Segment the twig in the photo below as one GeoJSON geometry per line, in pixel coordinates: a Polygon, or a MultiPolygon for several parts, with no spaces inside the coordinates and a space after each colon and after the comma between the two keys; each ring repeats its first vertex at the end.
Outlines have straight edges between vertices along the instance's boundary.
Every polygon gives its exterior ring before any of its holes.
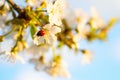
{"type": "Polygon", "coordinates": [[[24,10],[22,9],[16,4],[11,0],[6,0],[16,11],[20,14],[24,12],[24,10]]]}
{"type": "Polygon", "coordinates": [[[32,19],[31,18],[28,14],[27,15],[25,10],[20,8],[18,5],[13,2],[13,0],[6,0],[12,7],[13,9],[17,11],[19,15],[18,18],[23,18],[28,21],[32,19]]]}

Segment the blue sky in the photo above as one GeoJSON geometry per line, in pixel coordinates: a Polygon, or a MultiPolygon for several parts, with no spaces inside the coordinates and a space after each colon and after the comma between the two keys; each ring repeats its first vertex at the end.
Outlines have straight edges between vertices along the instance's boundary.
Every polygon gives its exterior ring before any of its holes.
{"type": "MultiPolygon", "coordinates": [[[[120,80],[120,42],[120,23],[117,23],[111,30],[108,37],[108,40],[104,42],[97,41],[91,42],[93,43],[88,43],[85,41],[80,44],[81,46],[81,48],[87,48],[94,51],[94,59],[92,63],[84,66],[80,64],[80,55],[76,56],[76,55],[71,56],[68,58],[69,68],[71,75],[72,76],[70,80],[120,80]]],[[[43,72],[36,72],[33,67],[35,67],[34,66],[28,63],[23,65],[21,63],[13,64],[9,64],[1,63],[0,66],[0,80],[38,80],[68,80],[64,78],[53,78],[49,76],[43,72]]],[[[119,6],[120,2],[119,0],[75,0],[70,0],[70,2],[73,8],[77,8],[81,7],[87,12],[89,12],[90,6],[94,6],[96,7],[98,11],[105,20],[107,20],[111,17],[118,16],[116,17],[120,17],[120,4],[119,6]]],[[[69,55],[68,53],[67,55],[69,55]]]]}

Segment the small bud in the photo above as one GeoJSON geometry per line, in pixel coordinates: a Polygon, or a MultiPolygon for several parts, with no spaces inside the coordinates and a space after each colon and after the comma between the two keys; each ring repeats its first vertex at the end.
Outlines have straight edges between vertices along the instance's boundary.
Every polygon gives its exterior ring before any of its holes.
{"type": "Polygon", "coordinates": [[[4,36],[0,36],[0,42],[4,41],[4,36]]]}

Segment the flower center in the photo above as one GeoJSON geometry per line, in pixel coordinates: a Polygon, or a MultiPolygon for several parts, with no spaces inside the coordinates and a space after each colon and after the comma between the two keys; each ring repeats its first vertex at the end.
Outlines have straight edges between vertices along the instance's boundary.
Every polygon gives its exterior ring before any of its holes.
{"type": "Polygon", "coordinates": [[[38,30],[37,36],[44,36],[45,35],[45,31],[44,30],[40,30],[39,32],[38,30]]]}

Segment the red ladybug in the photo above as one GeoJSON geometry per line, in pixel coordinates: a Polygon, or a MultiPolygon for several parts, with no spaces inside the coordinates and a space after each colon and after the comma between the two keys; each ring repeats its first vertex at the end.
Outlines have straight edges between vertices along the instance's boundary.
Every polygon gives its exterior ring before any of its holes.
{"type": "Polygon", "coordinates": [[[44,30],[40,30],[39,32],[38,30],[37,36],[44,36],[45,35],[45,31],[44,30]]]}

